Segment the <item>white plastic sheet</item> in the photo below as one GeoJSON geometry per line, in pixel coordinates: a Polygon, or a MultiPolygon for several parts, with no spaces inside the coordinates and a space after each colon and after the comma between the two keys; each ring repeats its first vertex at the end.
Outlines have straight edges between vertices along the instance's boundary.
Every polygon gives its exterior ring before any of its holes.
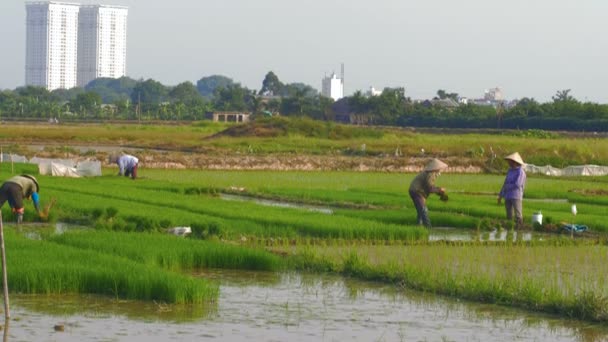
{"type": "Polygon", "coordinates": [[[525,169],[526,173],[535,174],[542,174],[550,176],[601,176],[608,175],[608,166],[589,165],[585,165],[569,166],[562,169],[553,167],[549,165],[543,166],[538,166],[531,164],[526,164],[525,169]]]}

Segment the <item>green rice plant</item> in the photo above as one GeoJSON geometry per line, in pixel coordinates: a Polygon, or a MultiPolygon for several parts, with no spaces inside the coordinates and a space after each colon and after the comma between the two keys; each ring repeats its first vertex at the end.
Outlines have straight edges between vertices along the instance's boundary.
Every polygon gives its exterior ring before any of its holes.
{"type": "Polygon", "coordinates": [[[182,271],[203,268],[220,268],[258,270],[277,270],[282,268],[282,260],[277,256],[261,250],[208,241],[186,239],[167,234],[163,235],[157,234],[110,232],[103,231],[73,231],[50,237],[49,241],[61,244],[111,255],[121,256],[137,262],[168,269],[182,271]]]}
{"type": "Polygon", "coordinates": [[[217,300],[218,286],[212,282],[166,271],[154,265],[141,263],[119,256],[37,240],[29,240],[7,229],[6,234],[8,287],[11,291],[20,293],[45,294],[80,293],[100,294],[125,299],[152,300],[170,303],[200,303],[217,300]]]}
{"type": "Polygon", "coordinates": [[[445,245],[422,245],[403,247],[378,247],[336,248],[308,247],[302,250],[302,254],[296,252],[291,262],[294,267],[310,270],[329,271],[363,279],[387,282],[415,289],[477,301],[524,308],[529,310],[546,312],[583,320],[608,321],[608,290],[603,285],[607,267],[605,262],[606,246],[586,243],[573,245],[551,246],[547,245],[530,247],[525,245],[504,243],[493,246],[467,245],[450,247],[445,245]]]}

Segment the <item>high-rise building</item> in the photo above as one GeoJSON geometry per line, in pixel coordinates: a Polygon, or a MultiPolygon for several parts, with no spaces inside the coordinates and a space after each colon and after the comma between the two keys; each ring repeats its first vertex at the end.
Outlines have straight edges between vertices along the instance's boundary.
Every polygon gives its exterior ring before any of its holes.
{"type": "Polygon", "coordinates": [[[126,75],[126,52],[127,20],[128,8],[122,6],[89,5],[80,7],[78,39],[78,86],[83,87],[91,81],[99,77],[118,78],[126,75]]]}
{"type": "Polygon", "coordinates": [[[50,90],[61,88],[71,88],[77,85],[77,50],[79,5],[72,3],[52,1],[46,2],[26,2],[26,69],[25,73],[26,85],[32,85],[45,87],[50,90]]]}
{"type": "Polygon", "coordinates": [[[336,74],[332,72],[332,75],[328,77],[324,77],[322,80],[322,85],[321,94],[324,96],[329,97],[337,101],[343,97],[343,78],[338,78],[336,74]]]}

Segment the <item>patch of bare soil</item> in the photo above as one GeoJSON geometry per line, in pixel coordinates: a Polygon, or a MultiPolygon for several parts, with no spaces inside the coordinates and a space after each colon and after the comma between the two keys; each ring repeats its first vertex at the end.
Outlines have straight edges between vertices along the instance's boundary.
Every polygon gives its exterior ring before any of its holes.
{"type": "MultiPolygon", "coordinates": [[[[83,160],[87,159],[99,160],[107,167],[115,167],[108,159],[109,154],[121,151],[137,156],[140,160],[140,167],[145,168],[228,170],[230,170],[325,171],[344,171],[413,173],[421,171],[430,158],[385,155],[381,156],[356,156],[273,154],[262,155],[235,153],[229,154],[216,152],[211,154],[196,152],[168,151],[145,149],[135,149],[105,146],[101,148],[97,146],[91,146],[84,148],[59,149],[36,146],[33,153],[25,154],[29,158],[35,156],[39,157],[83,160]]],[[[480,173],[485,171],[483,167],[463,158],[449,157],[441,159],[450,166],[445,172],[450,173],[480,173]]]]}

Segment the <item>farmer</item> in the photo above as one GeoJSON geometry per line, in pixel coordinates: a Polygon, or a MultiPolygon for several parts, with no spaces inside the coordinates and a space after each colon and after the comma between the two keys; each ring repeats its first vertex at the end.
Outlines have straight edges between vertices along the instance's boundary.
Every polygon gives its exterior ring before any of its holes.
{"type": "Polygon", "coordinates": [[[430,228],[431,224],[428,214],[428,209],[426,205],[426,200],[431,193],[435,193],[441,196],[445,196],[445,189],[441,187],[435,187],[435,180],[440,174],[441,171],[449,166],[438,159],[434,159],[427,164],[423,171],[416,176],[412,181],[409,188],[409,194],[417,211],[417,224],[430,228]]]}
{"type": "Polygon", "coordinates": [[[25,174],[13,177],[5,181],[0,188],[0,209],[8,199],[9,204],[12,209],[12,211],[16,216],[18,224],[22,223],[24,211],[24,205],[23,200],[32,198],[37,213],[40,214],[39,194],[38,196],[39,188],[39,184],[34,176],[25,174]]]}
{"type": "Polygon", "coordinates": [[[131,155],[126,154],[122,154],[118,156],[111,156],[109,160],[115,162],[119,167],[119,171],[118,175],[123,175],[127,177],[131,176],[132,180],[137,178],[138,158],[131,155]]]}
{"type": "Polygon", "coordinates": [[[512,220],[514,215],[518,229],[519,228],[523,227],[522,203],[526,178],[526,174],[523,167],[524,163],[518,152],[509,155],[504,158],[509,163],[509,168],[503,185],[499,193],[497,201],[500,206],[503,197],[505,200],[506,215],[508,220],[512,220]]]}

